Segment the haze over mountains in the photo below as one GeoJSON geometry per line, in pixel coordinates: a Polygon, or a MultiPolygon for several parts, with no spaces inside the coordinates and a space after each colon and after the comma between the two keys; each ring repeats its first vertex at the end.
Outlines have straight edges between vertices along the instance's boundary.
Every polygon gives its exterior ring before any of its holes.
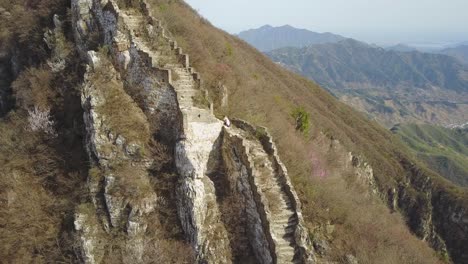
{"type": "Polygon", "coordinates": [[[440,53],[454,57],[458,59],[463,63],[467,65],[468,65],[468,43],[462,45],[454,47],[443,49],[440,53]]]}
{"type": "MultiPolygon", "coordinates": [[[[299,39],[293,40],[275,36],[282,41],[283,47],[264,53],[274,61],[316,82],[343,101],[373,118],[389,128],[396,124],[407,123],[392,129],[414,152],[423,161],[431,168],[457,184],[466,186],[468,179],[468,169],[464,164],[468,158],[466,153],[453,146],[466,146],[466,130],[453,130],[431,125],[417,125],[412,123],[428,123],[446,126],[465,123],[468,119],[468,46],[460,45],[445,46],[437,49],[410,44],[400,44],[383,48],[352,39],[343,39],[335,41],[325,39],[315,40],[322,43],[309,45],[305,41],[300,46],[299,39]],[[288,46],[287,43],[294,43],[296,47],[288,46]],[[430,49],[432,53],[420,51],[430,49]]],[[[257,46],[259,42],[250,42],[255,37],[251,36],[246,41],[257,46]]],[[[271,46],[278,46],[278,43],[270,43],[271,46]]],[[[269,30],[278,34],[278,30],[269,30]]]]}
{"type": "Polygon", "coordinates": [[[273,27],[268,24],[257,29],[253,29],[245,31],[239,33],[238,36],[259,50],[264,52],[284,47],[301,47],[315,44],[332,43],[345,39],[345,37],[330,33],[318,33],[303,29],[295,28],[289,25],[286,25],[278,27],[273,27]]]}
{"type": "Polygon", "coordinates": [[[454,57],[443,54],[433,54],[418,52],[415,48],[401,44],[386,49],[336,35],[332,38],[326,35],[305,30],[301,30],[288,26],[274,28],[270,26],[265,26],[261,28],[243,32],[238,36],[263,51],[276,47],[280,48],[265,52],[270,58],[288,68],[316,82],[342,100],[373,117],[377,118],[384,126],[390,127],[397,123],[420,121],[443,125],[463,123],[468,119],[468,67],[462,63],[464,56],[463,50],[458,47],[442,51],[438,53],[451,53],[454,57]]]}
{"type": "Polygon", "coordinates": [[[402,43],[395,45],[384,47],[385,49],[389,50],[405,52],[409,52],[416,51],[437,54],[442,54],[447,55],[453,57],[457,59],[464,64],[468,64],[468,42],[462,42],[456,44],[437,46],[422,46],[415,44],[404,44],[402,43]]]}
{"type": "Polygon", "coordinates": [[[333,43],[314,45],[302,48],[282,48],[267,53],[273,60],[315,81],[349,104],[378,118],[383,124],[390,126],[396,123],[407,121],[424,121],[437,124],[445,125],[464,122],[468,116],[468,68],[454,58],[444,55],[415,52],[406,52],[390,51],[350,39],[346,39],[337,43],[333,43]]]}

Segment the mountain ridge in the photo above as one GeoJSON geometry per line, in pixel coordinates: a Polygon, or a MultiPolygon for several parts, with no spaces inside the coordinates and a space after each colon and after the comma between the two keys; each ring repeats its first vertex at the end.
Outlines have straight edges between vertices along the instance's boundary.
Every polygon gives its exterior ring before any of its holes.
{"type": "Polygon", "coordinates": [[[284,48],[265,53],[275,61],[315,81],[339,97],[361,110],[375,115],[388,126],[407,120],[432,122],[447,125],[451,123],[462,123],[466,120],[468,112],[468,68],[453,58],[446,55],[423,53],[415,51],[407,52],[390,51],[351,39],[346,39],[336,43],[319,44],[301,48],[284,48]]]}
{"type": "Polygon", "coordinates": [[[447,48],[440,51],[437,53],[448,55],[454,57],[458,59],[466,65],[468,65],[468,43],[466,44],[460,45],[455,47],[447,48]]]}
{"type": "Polygon", "coordinates": [[[344,39],[344,37],[329,32],[319,33],[304,29],[300,29],[287,25],[276,27],[265,25],[259,28],[243,31],[237,34],[237,36],[247,42],[261,51],[269,51],[283,46],[300,47],[313,44],[335,42],[344,39]]]}

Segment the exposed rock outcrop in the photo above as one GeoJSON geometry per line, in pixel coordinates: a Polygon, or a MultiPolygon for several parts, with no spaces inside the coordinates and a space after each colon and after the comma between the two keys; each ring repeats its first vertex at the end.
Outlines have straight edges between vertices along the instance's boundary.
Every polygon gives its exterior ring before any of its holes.
{"type": "MultiPolygon", "coordinates": [[[[86,145],[90,159],[94,163],[95,169],[91,172],[88,180],[90,193],[97,215],[101,222],[104,230],[109,234],[114,229],[124,228],[130,241],[126,244],[131,246],[129,254],[137,261],[142,259],[144,242],[143,238],[148,224],[144,217],[155,210],[157,199],[156,195],[151,188],[147,171],[151,164],[151,159],[144,151],[145,145],[149,138],[130,138],[131,133],[123,130],[141,127],[145,128],[143,113],[123,90],[123,85],[119,83],[117,74],[110,65],[105,63],[102,58],[91,50],[89,58],[92,62],[93,67],[89,66],[83,87],[82,104],[85,111],[84,117],[87,133],[86,145]],[[116,102],[114,97],[120,97],[120,106],[131,111],[128,118],[134,118],[129,125],[134,127],[120,127],[119,120],[114,120],[110,115],[117,114],[112,111],[116,106],[112,104],[116,102]],[[104,84],[104,82],[110,82],[111,86],[104,84]],[[104,70],[107,75],[102,77],[104,70]],[[143,124],[137,123],[143,120],[143,124]]],[[[82,227],[81,221],[75,221],[76,230],[84,230],[81,239],[84,245],[98,243],[88,237],[99,228],[94,226],[91,232],[88,227],[82,227]]],[[[105,253],[94,250],[85,250],[85,258],[91,263],[99,256],[105,253]]],[[[88,219],[93,216],[78,214],[78,218],[88,219]]],[[[143,136],[148,134],[143,131],[139,131],[143,136]]]]}
{"type": "Polygon", "coordinates": [[[455,197],[453,193],[448,193],[440,190],[439,183],[428,175],[426,171],[419,169],[418,166],[406,160],[401,161],[403,165],[408,172],[402,179],[397,186],[388,188],[382,188],[382,185],[375,179],[372,168],[362,157],[357,157],[350,154],[351,165],[355,168],[357,178],[362,182],[369,186],[371,193],[377,195],[387,202],[390,209],[395,211],[399,211],[404,215],[411,230],[422,240],[426,241],[446,259],[450,259],[457,263],[465,263],[468,259],[467,251],[468,217],[468,213],[466,210],[466,202],[459,198],[455,197]]]}

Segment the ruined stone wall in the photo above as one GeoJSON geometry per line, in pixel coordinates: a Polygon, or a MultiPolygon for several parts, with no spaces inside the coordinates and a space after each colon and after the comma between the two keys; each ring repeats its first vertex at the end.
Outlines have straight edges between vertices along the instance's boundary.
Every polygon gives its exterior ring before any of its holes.
{"type": "MultiPolygon", "coordinates": [[[[183,114],[178,101],[171,70],[158,67],[158,59],[151,50],[138,40],[125,23],[126,11],[120,10],[115,1],[74,0],[72,4],[74,11],[75,34],[79,48],[84,52],[90,48],[91,29],[100,31],[104,44],[112,58],[113,66],[116,70],[116,78],[124,84],[125,91],[142,109],[152,126],[151,130],[175,145],[175,159],[180,178],[177,189],[177,201],[180,220],[188,239],[198,253],[198,262],[230,263],[229,243],[218,208],[215,186],[206,174],[219,173],[209,162],[216,163],[225,143],[240,154],[237,161],[232,154],[224,154],[225,162],[230,165],[232,181],[237,183],[238,194],[245,202],[245,215],[240,217],[246,217],[248,238],[258,260],[265,264],[275,262],[275,244],[271,235],[269,211],[267,199],[255,182],[256,172],[242,139],[233,137],[231,141],[218,142],[222,125],[221,121],[217,120],[208,122],[188,122],[191,112],[183,114]],[[186,141],[186,138],[196,139],[197,142],[186,141]],[[204,156],[209,152],[209,157],[204,156]]],[[[108,210],[109,220],[106,229],[113,228],[124,213],[120,209],[128,202],[122,197],[113,196],[112,191],[116,178],[111,174],[106,175],[104,180],[94,181],[90,177],[90,191],[96,198],[94,203],[98,210],[108,210]],[[98,208],[104,203],[109,208],[98,208]]],[[[279,174],[285,191],[290,198],[299,220],[295,233],[296,243],[300,248],[301,256],[305,260],[307,243],[300,210],[300,204],[289,180],[286,169],[279,159],[271,137],[267,134],[261,141],[266,151],[272,158],[273,165],[279,174]]],[[[189,58],[176,43],[168,37],[160,22],[152,17],[150,8],[146,1],[142,1],[141,10],[145,15],[147,34],[158,34],[163,36],[173,55],[193,78],[195,89],[201,90],[202,83],[199,74],[191,67],[189,58]]],[[[98,135],[108,134],[99,132],[99,118],[92,115],[92,100],[100,96],[91,93],[83,97],[89,134],[89,152],[98,163],[105,167],[105,161],[115,157],[103,157],[103,152],[98,150],[98,135]]],[[[131,213],[126,217],[128,234],[139,234],[147,228],[143,215],[150,212],[155,205],[144,199],[135,206],[141,213],[133,217],[131,213]]],[[[98,67],[99,61],[95,57],[96,53],[92,52],[83,55],[91,67],[98,67]]],[[[82,239],[83,243],[99,248],[92,238],[93,232],[83,232],[82,239]]],[[[136,248],[128,249],[135,253],[141,252],[142,239],[136,240],[136,248]]],[[[256,134],[256,128],[241,122],[244,129],[256,134]]],[[[76,225],[77,230],[87,230],[84,223],[77,220],[76,225]]],[[[111,138],[103,145],[117,145],[118,138],[111,138]]],[[[77,219],[93,219],[91,215],[77,215],[77,219]]],[[[95,259],[100,258],[100,252],[95,252],[95,259]]],[[[86,252],[93,252],[96,250],[88,247],[86,252]]],[[[148,199],[152,201],[157,199],[150,195],[148,199]]]]}
{"type": "Polygon", "coordinates": [[[251,160],[248,154],[248,150],[243,138],[231,133],[228,129],[224,129],[223,144],[223,158],[227,168],[227,176],[234,192],[238,195],[245,201],[245,212],[247,219],[248,236],[254,252],[258,260],[262,263],[272,263],[276,256],[271,252],[275,252],[275,244],[269,230],[269,217],[264,207],[266,199],[255,184],[255,169],[251,160]]]}
{"type": "Polygon", "coordinates": [[[302,215],[300,201],[291,182],[285,166],[280,160],[277,149],[272,137],[265,127],[256,127],[242,120],[236,119],[232,120],[233,125],[243,129],[258,137],[268,155],[270,156],[274,167],[278,175],[283,188],[292,203],[292,206],[298,218],[299,222],[296,227],[294,237],[296,244],[299,248],[301,260],[305,263],[310,262],[312,257],[310,253],[311,243],[302,215]]]}

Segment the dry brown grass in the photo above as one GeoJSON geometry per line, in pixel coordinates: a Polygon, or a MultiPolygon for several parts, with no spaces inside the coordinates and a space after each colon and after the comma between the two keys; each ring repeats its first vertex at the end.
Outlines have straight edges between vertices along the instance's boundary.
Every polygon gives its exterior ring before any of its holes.
{"type": "Polygon", "coordinates": [[[63,169],[64,161],[57,151],[44,141],[40,134],[30,132],[25,129],[26,123],[25,116],[15,113],[10,113],[0,124],[0,189],[0,250],[0,259],[8,263],[44,263],[52,261],[61,261],[70,262],[73,256],[62,235],[62,223],[66,223],[79,194],[78,183],[82,182],[82,178],[74,172],[67,172],[63,169]]]}
{"type": "Polygon", "coordinates": [[[38,68],[30,68],[22,72],[16,80],[12,84],[13,91],[15,95],[17,105],[25,109],[33,109],[35,105],[41,110],[50,109],[52,104],[57,100],[57,92],[52,87],[52,80],[53,76],[49,70],[44,67],[38,68]]]}
{"type": "Polygon", "coordinates": [[[425,264],[442,262],[437,260],[435,253],[423,242],[414,237],[405,227],[405,223],[400,214],[396,213],[391,214],[389,210],[377,197],[368,196],[364,186],[354,186],[347,184],[343,178],[337,178],[315,179],[307,183],[316,185],[312,193],[306,196],[309,202],[308,209],[313,208],[313,212],[307,209],[308,216],[316,219],[314,224],[308,223],[310,230],[318,230],[319,222],[330,222],[334,227],[333,233],[327,235],[332,244],[331,258],[335,260],[340,260],[345,252],[351,253],[359,259],[359,263],[366,263],[370,264],[377,263],[418,263],[425,264]]]}

